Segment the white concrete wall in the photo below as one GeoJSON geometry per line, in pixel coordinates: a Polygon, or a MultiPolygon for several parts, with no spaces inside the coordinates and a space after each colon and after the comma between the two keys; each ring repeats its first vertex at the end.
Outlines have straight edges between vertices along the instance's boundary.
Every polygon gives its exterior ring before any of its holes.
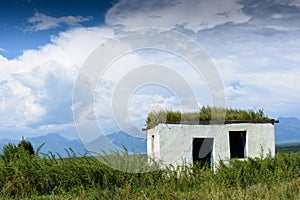
{"type": "Polygon", "coordinates": [[[253,124],[247,123],[241,123],[237,124],[215,125],[195,125],[173,124],[159,124],[154,128],[147,130],[147,148],[148,156],[162,161],[164,166],[171,164],[175,165],[179,164],[183,164],[187,165],[192,163],[192,144],[193,138],[214,138],[213,153],[212,151],[214,166],[218,166],[219,160],[230,160],[229,131],[246,131],[246,142],[245,146],[246,152],[246,157],[265,157],[270,152],[273,157],[275,153],[274,125],[270,123],[260,124],[262,123],[253,124]],[[154,152],[151,146],[152,135],[154,135],[154,152]],[[260,149],[263,148],[263,153],[260,149]]]}
{"type": "Polygon", "coordinates": [[[155,128],[149,129],[147,131],[147,152],[149,159],[149,160],[153,160],[157,161],[161,160],[160,153],[160,140],[159,135],[158,126],[153,127],[155,128]],[[153,138],[154,135],[154,140],[153,138]]]}

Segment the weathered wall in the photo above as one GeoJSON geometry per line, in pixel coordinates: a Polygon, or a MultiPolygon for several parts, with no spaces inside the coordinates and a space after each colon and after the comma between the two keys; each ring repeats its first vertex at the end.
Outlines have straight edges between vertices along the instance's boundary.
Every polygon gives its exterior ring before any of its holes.
{"type": "Polygon", "coordinates": [[[274,126],[270,123],[259,124],[240,123],[238,124],[214,125],[195,125],[173,124],[158,124],[155,128],[147,130],[147,146],[148,156],[162,161],[164,165],[173,164],[186,164],[192,163],[192,144],[193,138],[199,137],[200,138],[214,138],[214,142],[212,155],[213,155],[214,166],[218,166],[219,160],[226,160],[230,159],[229,131],[246,131],[246,142],[245,146],[246,152],[246,157],[258,157],[265,156],[270,152],[273,157],[275,154],[275,149],[274,126]],[[151,142],[152,138],[154,134],[154,151],[153,151],[151,142]],[[263,152],[261,151],[263,147],[263,152]]]}
{"type": "Polygon", "coordinates": [[[155,128],[149,129],[147,131],[147,153],[149,158],[157,161],[160,160],[161,160],[160,153],[160,144],[159,131],[158,126],[153,127],[155,128]]]}

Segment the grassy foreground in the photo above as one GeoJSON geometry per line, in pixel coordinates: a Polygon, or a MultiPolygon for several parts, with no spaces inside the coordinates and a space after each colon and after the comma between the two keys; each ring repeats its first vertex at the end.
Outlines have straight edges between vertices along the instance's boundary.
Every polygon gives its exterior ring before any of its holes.
{"type": "Polygon", "coordinates": [[[8,159],[0,159],[0,199],[118,199],[273,199],[300,199],[300,154],[279,153],[273,158],[269,157],[263,160],[258,158],[245,161],[232,160],[229,166],[221,165],[217,173],[213,173],[205,169],[200,169],[196,166],[183,168],[162,170],[145,173],[128,173],[112,169],[103,164],[95,157],[91,157],[85,156],[77,157],[73,154],[70,158],[66,159],[49,154],[42,157],[36,154],[30,154],[26,151],[20,150],[8,159]]]}

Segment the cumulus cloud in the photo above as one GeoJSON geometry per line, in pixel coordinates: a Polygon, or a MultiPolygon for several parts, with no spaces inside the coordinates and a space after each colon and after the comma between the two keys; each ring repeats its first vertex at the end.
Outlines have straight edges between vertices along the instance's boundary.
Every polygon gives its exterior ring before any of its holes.
{"type": "MultiPolygon", "coordinates": [[[[101,77],[95,91],[95,102],[91,102],[85,99],[79,106],[74,105],[74,110],[82,117],[78,119],[79,124],[88,124],[92,120],[98,120],[105,133],[112,132],[125,127],[126,130],[132,128],[131,126],[135,126],[139,129],[145,125],[144,123],[148,113],[153,110],[161,110],[168,109],[190,111],[194,111],[198,110],[198,102],[193,102],[193,94],[192,88],[196,89],[196,93],[201,93],[199,100],[209,99],[208,94],[200,91],[207,90],[200,76],[195,76],[195,71],[191,70],[192,66],[185,63],[174,55],[166,55],[166,52],[153,52],[153,50],[145,50],[138,53],[131,53],[119,58],[113,62],[101,77]],[[160,64],[160,70],[151,71],[151,65],[160,64]],[[129,116],[119,114],[125,111],[118,106],[124,107],[129,116]],[[95,107],[95,113],[90,111],[95,107]],[[151,82],[147,79],[152,76],[151,82]],[[191,85],[187,85],[184,81],[188,82],[191,85]],[[125,98],[128,93],[130,98],[125,98]],[[191,87],[189,90],[185,87],[191,87]],[[149,66],[146,68],[143,66],[149,66]]],[[[207,103],[203,101],[200,103],[207,103]]]]}
{"type": "Polygon", "coordinates": [[[252,18],[248,23],[240,24],[228,24],[216,27],[214,29],[201,32],[200,36],[195,36],[212,57],[221,75],[224,82],[227,101],[227,105],[232,107],[259,108],[264,108],[267,113],[274,117],[283,116],[299,116],[299,107],[294,105],[300,100],[299,90],[294,84],[300,72],[299,67],[300,41],[297,36],[300,34],[299,23],[300,18],[298,8],[285,1],[241,1],[244,7],[242,11],[252,18]],[[232,82],[239,83],[236,88],[232,84],[232,82]]]}
{"type": "Polygon", "coordinates": [[[25,31],[31,31],[35,32],[36,31],[41,31],[56,28],[62,25],[73,26],[80,26],[81,24],[82,23],[88,21],[92,19],[92,17],[74,16],[72,16],[52,17],[39,12],[36,12],[33,17],[29,18],[28,21],[31,25],[27,27],[25,31]]]}
{"type": "Polygon", "coordinates": [[[128,111],[130,119],[137,127],[144,127],[145,125],[145,121],[147,118],[148,113],[152,111],[169,110],[174,110],[178,111],[182,110],[182,108],[179,101],[175,96],[171,96],[167,97],[163,94],[152,95],[140,94],[133,94],[128,104],[128,111]]]}
{"type": "MultiPolygon", "coordinates": [[[[297,78],[300,73],[299,67],[283,66],[276,68],[272,66],[272,62],[271,60],[265,63],[267,67],[260,66],[260,68],[250,69],[256,64],[250,63],[245,63],[243,59],[228,59],[220,60],[214,60],[221,74],[225,84],[226,102],[227,106],[237,108],[252,108],[258,109],[263,108],[271,117],[288,116],[298,116],[299,108],[295,105],[300,101],[299,88],[293,83],[297,82],[297,78]],[[243,70],[247,68],[250,70],[243,70]]],[[[263,55],[260,57],[256,57],[256,59],[264,59],[263,55]]]]}
{"type": "Polygon", "coordinates": [[[35,96],[31,93],[30,89],[27,88],[12,79],[8,80],[2,80],[0,83],[1,102],[0,111],[1,109],[0,126],[3,127],[22,127],[28,125],[28,124],[37,122],[39,119],[45,112],[41,105],[35,102],[35,96]]]}
{"type": "MultiPolygon", "coordinates": [[[[241,1],[237,3],[233,1],[166,1],[136,1],[122,0],[110,9],[106,15],[106,24],[115,26],[119,25],[128,28],[134,28],[142,26],[173,28],[183,27],[182,31],[188,34],[193,30],[192,37],[204,47],[212,58],[224,83],[227,105],[236,108],[264,108],[266,112],[275,117],[282,116],[299,116],[300,91],[295,85],[300,74],[299,65],[300,45],[298,24],[297,1],[290,1],[286,4],[282,1],[275,1],[268,5],[259,1],[241,1]],[[273,12],[269,7],[277,8],[273,12]]],[[[0,55],[0,121],[0,128],[31,131],[60,131],[73,129],[72,112],[81,109],[79,122],[85,125],[82,130],[92,135],[89,139],[98,137],[93,134],[97,127],[91,122],[97,120],[105,127],[105,131],[110,132],[116,130],[117,125],[113,121],[113,115],[111,111],[111,99],[114,89],[123,77],[139,66],[153,64],[153,63],[171,67],[194,87],[199,105],[206,105],[210,103],[210,94],[207,90],[205,79],[194,72],[187,63],[180,61],[172,55],[167,55],[160,51],[129,54],[112,64],[106,72],[101,87],[96,88],[95,102],[76,102],[72,106],[72,91],[78,72],[88,55],[100,44],[112,37],[114,31],[109,28],[101,27],[86,28],[78,27],[51,37],[50,43],[43,46],[36,50],[25,50],[21,56],[12,60],[0,55]],[[94,108],[96,113],[91,112],[94,108]]],[[[128,104],[128,111],[131,119],[140,126],[149,110],[158,108],[180,110],[181,108],[175,96],[161,91],[157,88],[152,90],[148,88],[147,92],[133,93],[128,104]]],[[[78,25],[89,18],[54,18],[38,13],[31,20],[33,25],[31,31],[45,30],[65,24],[70,25],[78,25]]],[[[173,77],[158,72],[157,75],[169,80],[184,93],[182,83],[173,77]]],[[[80,95],[85,96],[87,91],[81,91],[80,95]]],[[[160,41],[167,45],[168,41],[160,41]]],[[[185,95],[186,99],[191,96],[185,95]]]]}
{"type": "MultiPolygon", "coordinates": [[[[119,121],[117,116],[120,110],[112,105],[113,98],[113,94],[115,86],[103,80],[102,83],[99,87],[97,93],[95,97],[95,101],[92,106],[95,110],[95,113],[88,111],[86,105],[80,108],[84,108],[81,112],[81,116],[82,118],[78,120],[78,125],[83,127],[90,126],[91,121],[97,121],[100,127],[103,134],[111,133],[120,129],[125,130],[131,130],[134,128],[140,132],[141,128],[145,126],[145,121],[149,112],[163,110],[167,109],[171,110],[182,110],[182,105],[180,104],[180,100],[176,98],[173,94],[169,94],[168,95],[169,91],[158,91],[156,87],[152,85],[147,88],[152,91],[151,93],[143,91],[144,92],[135,93],[130,95],[130,99],[126,103],[126,109],[128,113],[128,118],[123,118],[119,121]],[[157,94],[153,94],[153,90],[155,90],[157,94]],[[109,87],[106,87],[108,83],[109,87]]],[[[90,133],[86,132],[84,133],[85,137],[89,140],[93,138],[99,137],[99,133],[94,130],[90,133]]],[[[140,134],[139,137],[144,137],[144,134],[140,134]]]]}
{"type": "Polygon", "coordinates": [[[0,128],[13,131],[19,130],[37,132],[38,130],[51,132],[62,131],[63,127],[70,129],[73,122],[72,111],[72,98],[73,84],[79,69],[86,58],[96,47],[112,35],[112,31],[105,28],[77,28],[59,34],[58,36],[52,37],[51,42],[37,50],[25,50],[22,55],[14,59],[8,59],[0,55],[0,110],[2,114],[0,117],[0,128]]]}
{"type": "Polygon", "coordinates": [[[165,0],[162,1],[158,0],[152,1],[142,0],[121,0],[108,11],[106,15],[106,24],[124,27],[130,29],[135,28],[146,27],[144,26],[153,27],[172,28],[176,26],[183,26],[188,29],[196,31],[215,27],[215,26],[227,23],[246,23],[250,18],[242,12],[243,6],[233,0],[227,1],[214,1],[206,0],[202,1],[194,0],[175,1],[165,0]]]}

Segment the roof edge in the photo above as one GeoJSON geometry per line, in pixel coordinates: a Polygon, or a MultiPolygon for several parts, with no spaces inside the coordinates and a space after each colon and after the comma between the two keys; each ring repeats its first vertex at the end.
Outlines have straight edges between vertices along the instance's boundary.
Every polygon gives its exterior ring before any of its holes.
{"type": "Polygon", "coordinates": [[[145,131],[154,127],[158,125],[159,124],[176,124],[195,125],[208,125],[213,124],[217,125],[228,124],[232,124],[247,123],[260,124],[267,123],[276,124],[274,123],[279,123],[279,120],[271,119],[267,119],[269,120],[210,120],[204,121],[200,120],[192,120],[174,121],[159,121],[152,125],[155,125],[149,128],[144,128],[141,130],[145,131]]]}

